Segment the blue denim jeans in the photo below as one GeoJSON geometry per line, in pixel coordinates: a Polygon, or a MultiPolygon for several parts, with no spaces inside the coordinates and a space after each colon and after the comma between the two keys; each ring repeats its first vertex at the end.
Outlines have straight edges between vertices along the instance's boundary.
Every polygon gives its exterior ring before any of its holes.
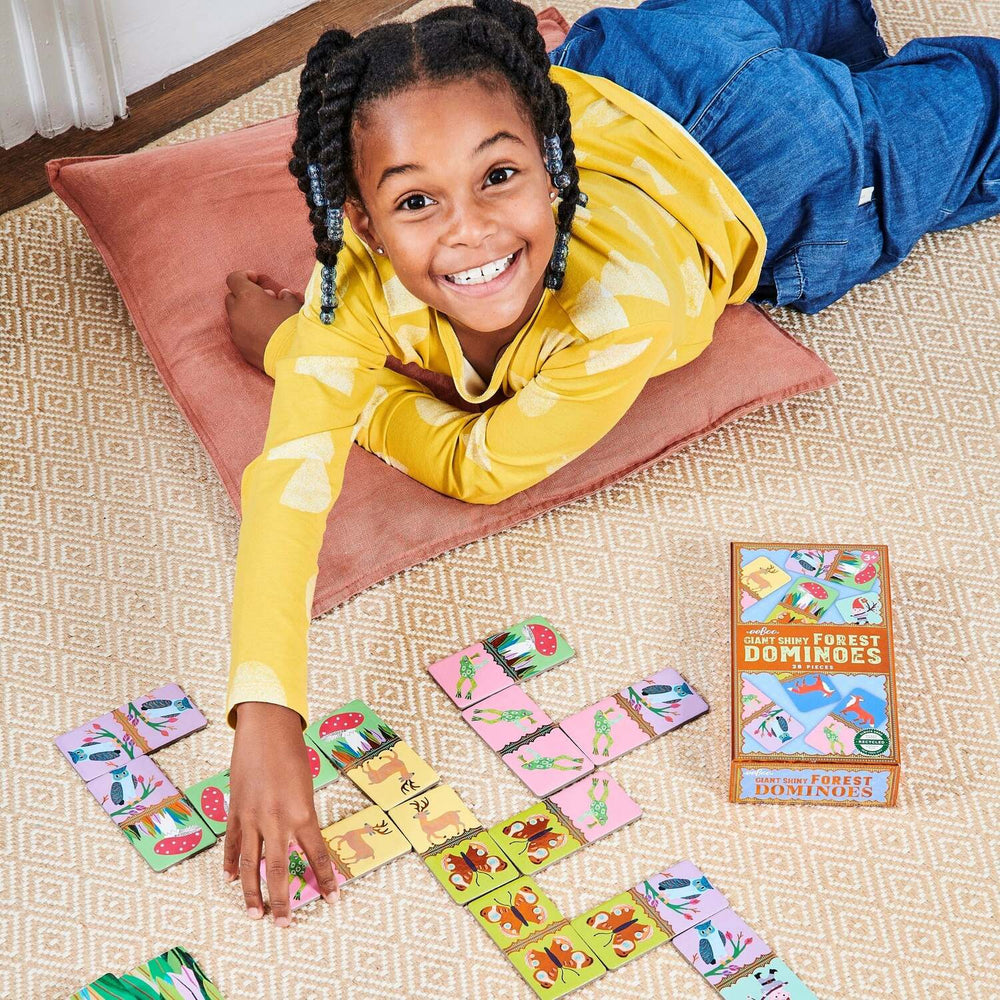
{"type": "Polygon", "coordinates": [[[649,101],[680,123],[732,179],[760,218],[769,242],[760,281],[750,301],[787,306],[812,314],[840,298],[856,284],[874,279],[902,261],[922,234],[979,221],[1000,213],[1000,38],[965,36],[914,39],[890,57],[870,0],[647,0],[636,8],[597,8],[582,15],[550,58],[552,63],[607,78],[649,101]]]}

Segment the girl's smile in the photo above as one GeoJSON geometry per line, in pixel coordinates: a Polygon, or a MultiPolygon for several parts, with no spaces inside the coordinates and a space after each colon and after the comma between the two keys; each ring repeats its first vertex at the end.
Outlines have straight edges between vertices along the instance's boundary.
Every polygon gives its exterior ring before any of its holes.
{"type": "MultiPolygon", "coordinates": [[[[514,279],[516,270],[523,257],[522,249],[520,248],[505,258],[501,258],[491,267],[487,265],[485,282],[473,268],[471,274],[472,280],[467,283],[460,280],[451,280],[450,276],[438,276],[438,280],[442,282],[448,289],[460,295],[481,298],[494,295],[506,289],[514,279]],[[501,267],[500,273],[494,273],[501,267]],[[493,277],[488,276],[492,273],[493,277]]],[[[471,272],[459,272],[460,279],[471,272]]]]}

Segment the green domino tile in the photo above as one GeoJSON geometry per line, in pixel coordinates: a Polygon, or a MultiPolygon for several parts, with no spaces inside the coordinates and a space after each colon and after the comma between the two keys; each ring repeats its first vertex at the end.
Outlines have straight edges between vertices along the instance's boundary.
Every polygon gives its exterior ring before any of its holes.
{"type": "Polygon", "coordinates": [[[185,789],[183,793],[186,799],[192,804],[211,831],[218,836],[223,835],[227,829],[230,785],[230,771],[226,769],[185,789]]]}
{"type": "Polygon", "coordinates": [[[563,997],[576,989],[601,977],[607,970],[599,958],[570,924],[565,923],[547,932],[540,938],[507,955],[514,966],[539,997],[548,998],[563,997]]]}
{"type": "Polygon", "coordinates": [[[357,699],[342,706],[334,712],[321,717],[307,728],[306,735],[338,768],[344,768],[370,756],[383,747],[396,741],[399,736],[364,701],[357,699]]]}
{"type": "Polygon", "coordinates": [[[466,904],[506,884],[520,875],[516,865],[508,858],[489,834],[482,831],[435,852],[423,856],[424,862],[454,900],[461,904],[466,904]]]}
{"type": "Polygon", "coordinates": [[[338,778],[340,773],[327,757],[308,736],[304,736],[314,790],[317,790],[329,784],[338,778]]]}
{"type": "Polygon", "coordinates": [[[664,931],[639,899],[630,890],[617,895],[571,920],[571,924],[610,971],[670,940],[670,936],[664,931]]]}
{"type": "Polygon", "coordinates": [[[532,874],[580,849],[581,842],[577,835],[566,826],[544,802],[538,802],[490,828],[489,833],[523,874],[532,874]]]}
{"type": "Polygon", "coordinates": [[[117,1000],[128,995],[121,986],[121,982],[115,974],[106,973],[70,996],[67,1000],[117,1000]]]}
{"type": "Polygon", "coordinates": [[[161,871],[216,842],[216,836],[187,799],[178,795],[145,812],[138,818],[132,819],[121,827],[127,838],[155,871],[161,871]]]}
{"type": "Polygon", "coordinates": [[[816,996],[792,971],[783,960],[775,956],[770,956],[762,960],[750,970],[743,970],[739,979],[725,986],[719,988],[720,995],[728,1000],[819,1000],[816,996]]]}
{"type": "Polygon", "coordinates": [[[482,640],[512,678],[518,681],[535,676],[571,658],[575,651],[545,617],[531,616],[482,640]]]}
{"type": "Polygon", "coordinates": [[[530,876],[522,875],[502,887],[496,888],[476,901],[469,909],[491,938],[503,951],[516,949],[523,941],[556,924],[562,923],[564,919],[556,904],[547,896],[530,876]]]}
{"type": "Polygon", "coordinates": [[[196,960],[183,947],[174,947],[123,975],[118,982],[125,992],[110,994],[114,998],[142,1000],[151,1000],[155,997],[173,1000],[223,1000],[222,995],[201,968],[196,960]]]}

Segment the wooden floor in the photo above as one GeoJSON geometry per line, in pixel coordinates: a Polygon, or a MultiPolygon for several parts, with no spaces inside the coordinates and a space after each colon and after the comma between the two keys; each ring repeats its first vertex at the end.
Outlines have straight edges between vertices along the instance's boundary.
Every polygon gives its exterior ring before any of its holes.
{"type": "Polygon", "coordinates": [[[47,160],[70,156],[107,155],[133,151],[248,91],[276,75],[304,62],[307,51],[325,29],[337,25],[355,34],[377,22],[392,18],[412,5],[416,0],[320,0],[243,40],[126,98],[129,116],[102,130],[70,129],[50,139],[35,135],[9,150],[0,150],[0,214],[49,193],[44,165],[47,160]]]}

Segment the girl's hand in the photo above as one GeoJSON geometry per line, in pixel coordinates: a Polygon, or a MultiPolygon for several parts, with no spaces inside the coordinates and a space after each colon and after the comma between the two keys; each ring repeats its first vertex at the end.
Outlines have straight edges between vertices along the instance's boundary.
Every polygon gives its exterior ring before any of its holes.
{"type": "Polygon", "coordinates": [[[340,896],[333,868],[314,808],[312,780],[298,712],[283,706],[258,702],[245,702],[237,706],[237,723],[230,773],[230,808],[225,839],[224,870],[229,881],[240,878],[248,915],[260,919],[264,912],[260,884],[260,857],[265,856],[269,902],[276,926],[287,926],[290,922],[288,862],[290,842],[294,841],[301,847],[316,876],[318,887],[328,903],[340,896]]]}
{"type": "Polygon", "coordinates": [[[246,361],[262,371],[264,351],[272,334],[285,319],[299,311],[304,302],[304,297],[286,288],[279,288],[276,283],[255,271],[232,271],[226,280],[229,291],[225,298],[232,340],[246,361]]]}

